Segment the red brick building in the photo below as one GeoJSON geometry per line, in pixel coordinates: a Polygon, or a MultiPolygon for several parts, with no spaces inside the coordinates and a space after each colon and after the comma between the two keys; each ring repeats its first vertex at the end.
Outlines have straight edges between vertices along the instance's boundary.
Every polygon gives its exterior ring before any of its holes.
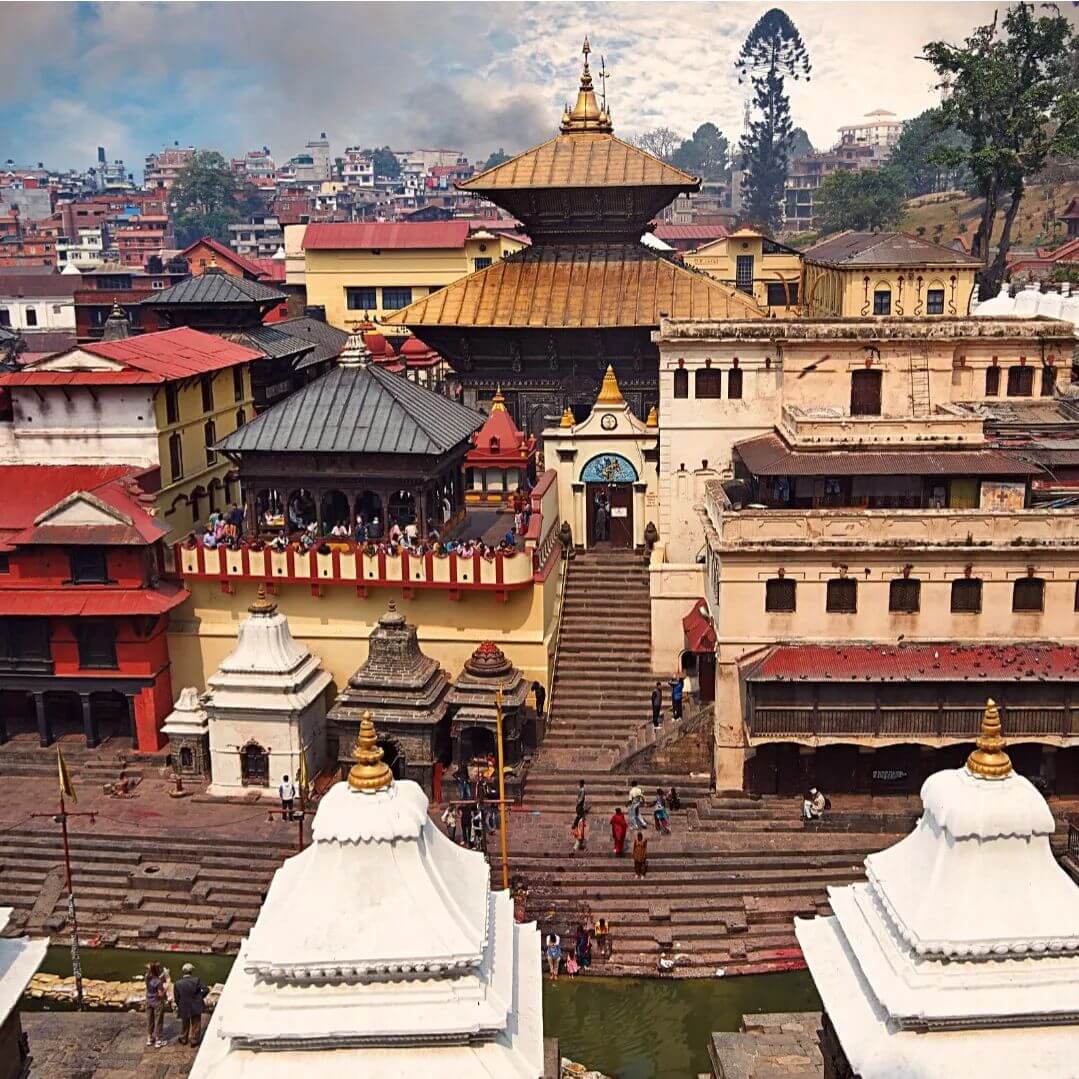
{"type": "Polygon", "coordinates": [[[166,632],[169,612],[185,600],[187,591],[163,578],[163,538],[168,531],[146,512],[135,469],[122,465],[106,466],[0,466],[0,652],[0,741],[32,732],[44,746],[67,734],[80,733],[91,747],[110,737],[129,738],[141,752],[158,751],[164,743],[160,730],[173,702],[166,632]]]}

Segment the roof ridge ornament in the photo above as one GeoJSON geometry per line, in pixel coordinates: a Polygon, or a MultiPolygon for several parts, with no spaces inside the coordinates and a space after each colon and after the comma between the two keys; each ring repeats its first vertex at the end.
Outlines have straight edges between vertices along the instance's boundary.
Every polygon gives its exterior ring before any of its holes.
{"type": "Polygon", "coordinates": [[[348,785],[351,790],[366,793],[371,793],[390,788],[393,783],[393,776],[390,769],[383,760],[383,749],[377,745],[377,734],[370,710],[363,712],[358,736],[353,755],[355,763],[350,770],[348,778],[348,785]]]}
{"type": "Polygon", "coordinates": [[[584,58],[577,99],[572,109],[565,109],[560,127],[561,133],[594,132],[610,134],[614,131],[609,112],[597,102],[588,60],[591,49],[587,36],[583,41],[582,52],[584,58]]]}
{"type": "Polygon", "coordinates": [[[616,377],[613,365],[608,363],[599,394],[596,399],[596,404],[617,405],[622,405],[626,403],[616,377]]]}
{"type": "Polygon", "coordinates": [[[491,411],[493,412],[500,411],[505,412],[505,398],[499,385],[492,400],[491,411]]]}
{"type": "Polygon", "coordinates": [[[268,597],[265,582],[260,582],[257,590],[256,599],[248,608],[249,612],[254,615],[263,615],[270,616],[276,613],[277,609],[277,603],[268,597]]]}
{"type": "Polygon", "coordinates": [[[575,424],[575,417],[572,409],[568,406],[566,406],[563,412],[559,425],[560,428],[572,428],[575,424]]]}
{"type": "Polygon", "coordinates": [[[1012,764],[1008,754],[1004,751],[1005,743],[1003,738],[999,710],[991,697],[987,701],[976,749],[969,754],[966,764],[966,770],[972,775],[982,779],[997,780],[1006,778],[1012,774],[1012,764]]]}

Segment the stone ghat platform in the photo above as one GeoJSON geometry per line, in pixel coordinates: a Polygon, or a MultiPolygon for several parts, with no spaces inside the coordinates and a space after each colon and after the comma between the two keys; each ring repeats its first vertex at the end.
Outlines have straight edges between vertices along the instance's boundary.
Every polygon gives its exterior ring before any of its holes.
{"type": "Polygon", "coordinates": [[[821,1017],[819,1013],[766,1013],[743,1016],[742,1031],[737,1033],[714,1033],[709,1043],[709,1054],[715,1079],[819,1079],[823,1076],[823,1059],[818,1041],[821,1017]]]}

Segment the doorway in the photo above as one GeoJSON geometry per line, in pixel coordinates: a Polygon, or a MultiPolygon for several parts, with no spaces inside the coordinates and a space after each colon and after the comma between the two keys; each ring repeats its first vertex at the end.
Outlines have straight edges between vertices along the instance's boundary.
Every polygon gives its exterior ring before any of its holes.
{"type": "Polygon", "coordinates": [[[586,487],[587,529],[590,546],[608,541],[612,547],[630,549],[634,547],[633,498],[633,489],[630,483],[587,483],[586,487]],[[597,512],[602,505],[603,509],[602,515],[597,512]]]}
{"type": "Polygon", "coordinates": [[[256,786],[265,787],[269,786],[269,755],[267,750],[256,742],[249,742],[241,752],[241,781],[243,786],[256,786]]]}

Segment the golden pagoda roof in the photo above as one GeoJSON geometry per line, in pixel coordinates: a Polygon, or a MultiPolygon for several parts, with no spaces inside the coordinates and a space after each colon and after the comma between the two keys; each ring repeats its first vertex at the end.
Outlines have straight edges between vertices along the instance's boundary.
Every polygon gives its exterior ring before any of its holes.
{"type": "Polygon", "coordinates": [[[456,281],[385,318],[386,324],[409,326],[556,328],[606,328],[659,325],[661,313],[673,318],[694,319],[765,318],[766,314],[749,295],[645,250],[640,244],[593,244],[546,245],[525,249],[456,281]]]}

